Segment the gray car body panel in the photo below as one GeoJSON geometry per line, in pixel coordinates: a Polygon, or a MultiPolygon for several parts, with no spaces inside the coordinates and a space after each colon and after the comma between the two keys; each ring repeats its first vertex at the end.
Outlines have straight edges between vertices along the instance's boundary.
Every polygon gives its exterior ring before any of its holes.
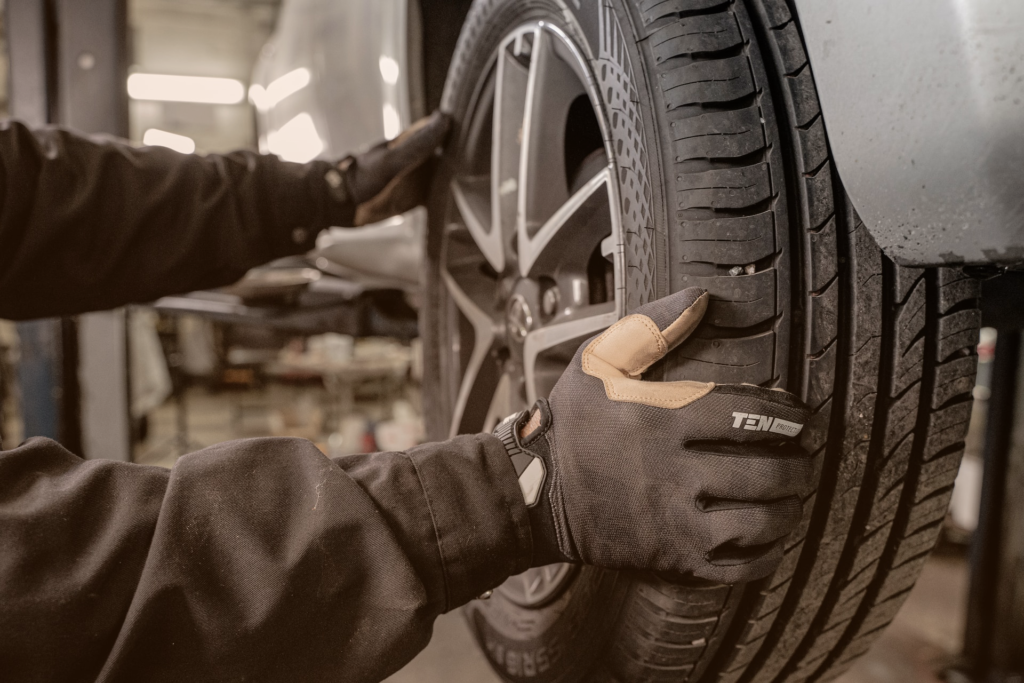
{"type": "MultiPolygon", "coordinates": [[[[272,93],[274,83],[301,68],[309,71],[309,83],[281,99],[256,108],[261,152],[279,153],[272,139],[299,117],[308,117],[306,128],[290,128],[298,150],[321,148],[315,158],[334,160],[365,149],[387,137],[393,137],[420,115],[414,94],[421,85],[414,73],[416,61],[409,54],[410,0],[288,0],[282,3],[276,30],[264,48],[253,73],[253,85],[272,93]]],[[[322,233],[309,260],[326,272],[339,273],[370,288],[417,289],[426,219],[421,208],[378,225],[357,229],[332,229],[322,233]]],[[[290,160],[305,161],[305,156],[290,160]]]]}
{"type": "Polygon", "coordinates": [[[886,254],[900,264],[989,263],[1018,264],[1024,261],[1024,2],[996,0],[795,0],[836,167],[855,208],[886,254]]]}

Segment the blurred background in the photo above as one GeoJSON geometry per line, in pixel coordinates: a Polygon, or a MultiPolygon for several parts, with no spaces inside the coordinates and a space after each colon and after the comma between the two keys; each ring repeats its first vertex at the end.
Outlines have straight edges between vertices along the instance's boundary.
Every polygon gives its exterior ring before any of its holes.
{"type": "MultiPolygon", "coordinates": [[[[8,447],[36,434],[58,438],[78,452],[168,467],[185,454],[225,440],[258,436],[296,436],[310,439],[327,455],[406,449],[424,440],[421,357],[416,324],[417,251],[387,258],[363,251],[358,236],[333,232],[323,238],[316,253],[255,271],[235,288],[161,300],[152,306],[58,321],[0,322],[0,391],[3,443],[8,447]]],[[[404,3],[383,1],[363,23],[344,23],[327,2],[260,0],[130,0],[128,4],[127,83],[97,85],[128,94],[127,121],[114,121],[112,129],[138,144],[163,145],[185,153],[208,154],[244,149],[274,153],[293,161],[338,157],[396,133],[425,111],[422,78],[408,78],[416,69],[401,40],[420,19],[407,13],[404,3]],[[377,32],[366,54],[353,54],[347,36],[354,31],[377,32]],[[345,120],[324,117],[354,92],[371,93],[345,109],[345,120]],[[332,40],[315,40],[318,32],[331,32],[332,40]]],[[[955,683],[967,625],[968,553],[981,511],[985,433],[997,333],[985,327],[978,350],[979,370],[971,431],[941,543],[910,598],[884,638],[842,679],[847,683],[945,680],[955,683]]],[[[497,681],[457,612],[440,619],[433,644],[395,677],[394,681],[497,681]]],[[[9,57],[17,34],[3,29],[0,47],[0,117],[69,122],[48,103],[25,103],[20,111],[11,110],[9,57]]],[[[378,228],[405,245],[423,229],[423,215],[415,213],[378,228]]],[[[58,58],[84,73],[91,72],[102,55],[64,50],[58,58]]]]}

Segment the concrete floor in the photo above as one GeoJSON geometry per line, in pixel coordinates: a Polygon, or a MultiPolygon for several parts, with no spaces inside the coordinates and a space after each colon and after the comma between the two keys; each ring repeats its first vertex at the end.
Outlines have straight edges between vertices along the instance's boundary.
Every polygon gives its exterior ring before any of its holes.
{"type": "MultiPolygon", "coordinates": [[[[840,679],[840,683],[942,683],[936,673],[960,651],[967,585],[967,570],[963,558],[935,554],[925,567],[922,577],[893,623],[868,654],[840,679]]],[[[268,433],[267,420],[283,406],[296,407],[312,395],[309,387],[270,386],[263,391],[210,394],[202,390],[189,391],[188,417],[190,437],[200,447],[231,439],[268,433]]],[[[430,645],[403,669],[388,679],[388,683],[500,683],[475,644],[460,610],[438,618],[430,645]]],[[[175,414],[172,402],[153,413],[150,420],[151,438],[137,450],[137,458],[147,464],[172,465],[178,454],[165,447],[174,430],[175,414]]],[[[365,411],[384,414],[386,406],[360,406],[365,411]]]]}

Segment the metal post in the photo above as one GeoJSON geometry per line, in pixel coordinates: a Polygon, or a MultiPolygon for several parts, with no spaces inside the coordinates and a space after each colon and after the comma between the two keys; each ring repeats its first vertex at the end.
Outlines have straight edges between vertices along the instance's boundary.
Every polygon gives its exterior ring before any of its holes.
{"type": "MultiPolygon", "coordinates": [[[[127,52],[126,5],[124,0],[56,0],[59,30],[58,109],[60,123],[83,133],[105,133],[126,138],[128,132],[126,80],[127,72],[127,52]]],[[[78,377],[81,387],[82,452],[86,458],[105,458],[126,461],[131,460],[131,433],[126,312],[122,310],[80,315],[78,332],[79,354],[78,377]]]]}
{"type": "MultiPolygon", "coordinates": [[[[72,451],[80,453],[78,415],[74,408],[76,404],[76,383],[72,375],[66,372],[68,362],[76,357],[75,349],[65,342],[76,343],[67,330],[74,325],[72,320],[46,319],[17,324],[22,350],[18,370],[18,380],[23,408],[25,436],[44,436],[59,440],[72,451]]],[[[8,0],[5,4],[7,37],[10,61],[10,112],[12,117],[35,127],[53,122],[54,89],[56,69],[56,26],[51,4],[45,0],[8,0]]]]}
{"type": "MultiPolygon", "coordinates": [[[[7,0],[6,10],[11,66],[11,115],[34,126],[55,122],[84,133],[104,133],[127,136],[127,29],[125,0],[7,0]]],[[[129,460],[131,443],[126,319],[124,310],[87,315],[74,319],[36,321],[19,325],[28,361],[23,361],[20,374],[26,417],[26,435],[59,438],[67,448],[86,456],[129,460]]]]}
{"type": "Polygon", "coordinates": [[[1024,673],[1024,491],[1024,370],[1022,359],[1022,333],[1017,330],[1001,330],[997,339],[984,456],[984,472],[979,523],[972,542],[970,557],[971,577],[965,634],[964,657],[975,681],[1005,681],[1024,673]]]}

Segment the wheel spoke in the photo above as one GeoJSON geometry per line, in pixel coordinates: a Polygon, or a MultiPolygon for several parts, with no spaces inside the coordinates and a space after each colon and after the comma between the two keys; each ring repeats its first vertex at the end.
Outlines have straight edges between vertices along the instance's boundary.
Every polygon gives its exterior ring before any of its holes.
{"type": "MultiPolygon", "coordinates": [[[[611,169],[606,167],[569,198],[540,229],[532,239],[525,230],[520,230],[518,236],[518,248],[520,273],[524,278],[529,276],[549,247],[557,248],[563,241],[557,239],[558,235],[571,233],[571,240],[576,243],[586,243],[581,233],[589,227],[596,211],[602,208],[610,210],[611,197],[608,189],[611,178],[611,169]]],[[[611,232],[610,224],[606,222],[601,224],[602,238],[611,232]]]]}
{"type": "Polygon", "coordinates": [[[522,150],[519,168],[519,201],[517,215],[517,231],[521,246],[525,237],[531,237],[553,216],[569,197],[564,155],[562,151],[565,147],[565,126],[570,108],[575,100],[586,92],[576,72],[565,60],[559,49],[561,42],[555,39],[549,29],[541,28],[534,34],[522,132],[522,150]]]}
{"type": "Polygon", "coordinates": [[[618,318],[614,303],[604,305],[591,306],[581,310],[578,317],[532,331],[526,337],[523,353],[527,400],[531,406],[538,397],[538,390],[536,378],[538,359],[540,354],[564,343],[590,336],[614,324],[618,318]]]}
{"type": "Polygon", "coordinates": [[[500,239],[506,234],[510,236],[514,232],[520,184],[519,176],[523,121],[525,111],[530,69],[528,62],[533,45],[533,31],[519,35],[503,47],[498,55],[494,95],[491,172],[490,188],[492,217],[491,221],[493,233],[500,239]]]}
{"type": "Polygon", "coordinates": [[[442,271],[441,275],[448,291],[457,306],[473,327],[474,335],[474,345],[462,380],[457,398],[449,436],[454,436],[463,431],[467,416],[467,407],[487,400],[487,391],[497,380],[497,370],[493,363],[487,365],[486,360],[496,341],[495,325],[490,316],[472,301],[447,271],[442,271]]]}
{"type": "Polygon", "coordinates": [[[488,409],[482,428],[482,432],[491,432],[501,420],[522,408],[521,399],[517,400],[513,393],[515,382],[512,376],[506,372],[501,375],[488,409]]]}
{"type": "MultiPolygon", "coordinates": [[[[465,225],[478,248],[496,273],[504,272],[505,258],[501,231],[487,225],[489,207],[485,198],[481,197],[480,189],[481,181],[474,179],[452,180],[451,188],[455,203],[465,225]]],[[[489,181],[485,179],[483,184],[489,185],[489,181]]]]}

